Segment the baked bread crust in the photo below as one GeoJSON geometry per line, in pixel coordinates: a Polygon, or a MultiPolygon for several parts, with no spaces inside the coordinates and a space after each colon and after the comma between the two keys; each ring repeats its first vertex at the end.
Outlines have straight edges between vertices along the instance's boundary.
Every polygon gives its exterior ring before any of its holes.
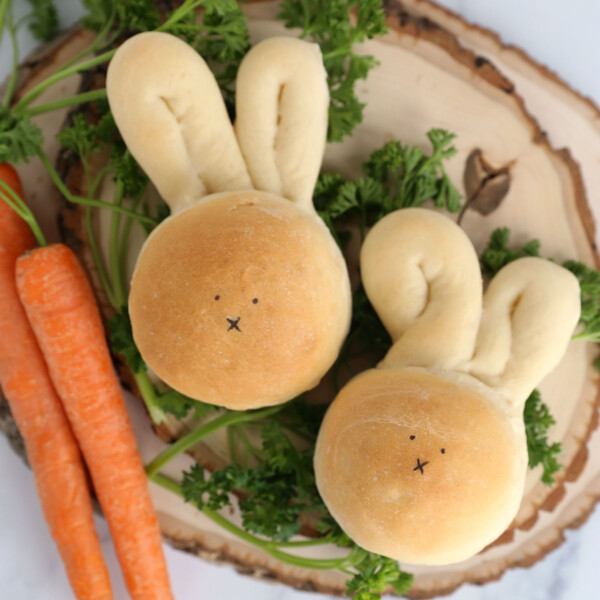
{"type": "Polygon", "coordinates": [[[283,198],[262,192],[231,192],[209,196],[197,205],[169,219],[151,235],[140,257],[133,277],[129,305],[136,345],[158,376],[170,386],[193,398],[239,410],[271,405],[287,400],[316,385],[334,361],[347,331],[347,322],[339,317],[339,308],[349,302],[349,289],[338,284],[345,279],[346,268],[340,253],[322,222],[283,198]]]}

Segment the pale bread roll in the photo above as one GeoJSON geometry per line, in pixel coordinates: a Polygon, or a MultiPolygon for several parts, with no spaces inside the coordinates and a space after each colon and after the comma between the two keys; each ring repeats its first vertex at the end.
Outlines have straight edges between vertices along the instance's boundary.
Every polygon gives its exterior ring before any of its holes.
{"type": "Polygon", "coordinates": [[[518,511],[528,462],[523,412],[526,397],[562,356],[580,316],[580,293],[578,281],[570,272],[546,260],[529,258],[506,265],[491,282],[482,302],[480,273],[474,248],[457,225],[447,217],[422,209],[402,209],[385,217],[368,234],[361,253],[362,280],[367,294],[395,342],[378,368],[350,380],[329,408],[318,436],[315,460],[316,482],[325,503],[344,531],[363,547],[403,562],[436,565],[465,561],[503,533],[518,511]]]}
{"type": "Polygon", "coordinates": [[[173,214],[150,235],[138,259],[131,286],[129,305],[134,339],[146,363],[166,384],[195,399],[238,410],[282,403],[316,385],[335,360],[350,326],[351,292],[345,261],[327,228],[315,212],[310,199],[323,155],[327,124],[328,91],[318,46],[300,41],[274,37],[251,48],[244,62],[242,92],[237,108],[243,119],[259,119],[264,126],[244,133],[244,156],[252,165],[252,181],[213,76],[201,57],[177,37],[158,33],[143,33],[129,39],[117,52],[109,67],[107,89],[111,107],[125,142],[171,208],[173,214]],[[262,167],[271,174],[275,169],[279,183],[276,189],[259,175],[262,167]],[[275,143],[277,151],[268,156],[254,157],[275,143]],[[280,86],[285,85],[285,92],[278,96],[280,86]]]}

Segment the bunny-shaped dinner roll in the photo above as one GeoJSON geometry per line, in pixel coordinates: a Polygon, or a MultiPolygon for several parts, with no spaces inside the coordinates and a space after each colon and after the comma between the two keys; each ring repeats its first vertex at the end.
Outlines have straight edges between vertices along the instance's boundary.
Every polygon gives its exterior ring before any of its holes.
{"type": "Polygon", "coordinates": [[[569,271],[541,258],[525,258],[507,265],[493,279],[483,299],[480,269],[474,248],[462,230],[448,218],[426,209],[404,209],[390,214],[376,224],[366,238],[361,253],[361,272],[366,293],[392,337],[393,345],[380,365],[354,378],[342,389],[325,416],[317,441],[315,467],[318,488],[333,517],[353,540],[368,550],[410,563],[447,564],[467,559],[495,540],[509,525],[520,505],[528,461],[523,414],[524,402],[536,384],[560,361],[580,316],[580,293],[578,281],[569,271]]]}
{"type": "Polygon", "coordinates": [[[142,33],[124,42],[109,65],[107,84],[108,97],[117,125],[128,147],[171,208],[172,215],[151,233],[139,256],[131,285],[129,306],[135,342],[148,366],[171,387],[195,399],[239,410],[282,403],[316,385],[334,361],[349,327],[352,300],[345,262],[330,233],[315,212],[311,199],[325,146],[328,104],[328,90],[319,47],[290,37],[269,39],[255,46],[244,59],[238,74],[235,131],[229,120],[217,83],[202,58],[180,39],[164,33],[142,33]]]}

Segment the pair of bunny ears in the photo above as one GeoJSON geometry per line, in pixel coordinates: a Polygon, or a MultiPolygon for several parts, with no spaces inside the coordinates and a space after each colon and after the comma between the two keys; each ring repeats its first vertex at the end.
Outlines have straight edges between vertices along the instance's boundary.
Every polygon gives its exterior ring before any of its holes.
{"type": "Polygon", "coordinates": [[[174,213],[192,206],[204,196],[219,192],[253,190],[267,191],[288,199],[305,209],[312,210],[312,194],[322,161],[326,139],[329,94],[319,46],[292,38],[270,38],[254,46],[243,59],[236,81],[236,113],[235,130],[231,123],[215,78],[202,58],[186,43],[170,34],[149,31],[132,37],[121,46],[108,67],[107,84],[109,102],[118,127],[128,147],[174,213]]]}
{"type": "Polygon", "coordinates": [[[461,372],[471,375],[500,392],[510,405],[519,410],[535,386],[561,359],[580,317],[580,290],[578,281],[569,271],[545,259],[524,257],[504,267],[493,279],[483,296],[480,266],[474,247],[462,229],[447,218],[433,211],[422,209],[404,209],[389,215],[375,225],[365,240],[361,253],[362,280],[368,296],[395,343],[380,366],[394,368],[412,366],[441,371],[461,372]]]}

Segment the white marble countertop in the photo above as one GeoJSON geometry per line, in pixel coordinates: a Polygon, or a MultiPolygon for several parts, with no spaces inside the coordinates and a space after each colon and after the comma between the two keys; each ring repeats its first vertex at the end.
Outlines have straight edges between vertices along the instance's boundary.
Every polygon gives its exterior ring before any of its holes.
{"type": "MultiPolygon", "coordinates": [[[[496,30],[506,42],[514,43],[554,70],[574,87],[600,104],[600,36],[597,31],[600,20],[600,2],[595,0],[441,0],[440,3],[462,14],[466,19],[496,30]]],[[[11,450],[5,438],[0,436],[0,597],[4,600],[67,600],[73,597],[63,569],[39,508],[31,473],[11,450]]],[[[481,587],[466,585],[449,597],[453,600],[493,600],[503,598],[517,598],[521,600],[591,600],[600,597],[600,570],[597,565],[600,534],[600,508],[597,508],[580,530],[566,532],[566,543],[531,568],[510,570],[498,581],[481,587]]],[[[165,546],[175,597],[179,600],[245,599],[250,600],[320,600],[324,596],[293,591],[281,585],[265,584],[237,574],[232,568],[214,566],[165,546]]],[[[97,518],[97,526],[114,585],[115,600],[128,599],[104,521],[97,518]]],[[[78,0],[59,0],[62,24],[69,25],[82,13],[78,0]]],[[[7,45],[3,44],[0,53],[0,80],[8,73],[10,61],[7,45]]],[[[33,47],[33,41],[24,35],[23,48],[26,52],[33,47]]],[[[600,206],[594,206],[595,214],[600,215],[600,206]]]]}

